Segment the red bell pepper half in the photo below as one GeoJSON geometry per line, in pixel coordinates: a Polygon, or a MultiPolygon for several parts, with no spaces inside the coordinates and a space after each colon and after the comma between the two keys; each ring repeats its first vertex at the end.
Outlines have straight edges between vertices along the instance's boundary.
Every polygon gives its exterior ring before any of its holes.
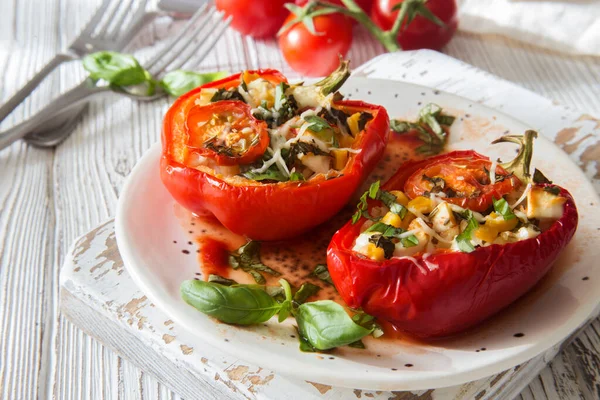
{"type": "MultiPolygon", "coordinates": [[[[217,101],[213,97],[208,105],[198,105],[199,100],[208,90],[236,88],[253,80],[262,79],[276,85],[287,84],[286,78],[274,69],[243,72],[197,88],[178,98],[165,115],[162,134],[163,150],[160,169],[162,181],[177,202],[198,215],[213,215],[232,232],[257,240],[277,240],[296,236],[328,220],[342,208],[381,158],[388,140],[389,120],[385,108],[360,101],[333,101],[331,108],[349,115],[366,112],[370,115],[362,130],[353,139],[347,162],[334,176],[315,174],[311,177],[281,181],[263,181],[248,179],[237,173],[227,177],[208,168],[194,166],[190,159],[191,155],[208,159],[218,166],[228,168],[260,161],[269,142],[266,122],[255,118],[249,105],[245,104],[240,95],[228,95],[217,101]],[[232,123],[227,127],[237,126],[247,142],[252,143],[252,147],[240,149],[228,148],[221,143],[210,142],[214,136],[211,125],[205,122],[218,113],[232,123]]],[[[333,75],[314,85],[324,94],[334,93],[349,74],[346,62],[333,75]]],[[[216,125],[229,123],[218,120],[216,125]]],[[[305,106],[298,114],[307,110],[305,106]]]]}
{"type": "MultiPolygon", "coordinates": [[[[532,190],[543,188],[565,199],[561,216],[534,238],[503,244],[493,244],[475,248],[470,253],[443,248],[425,255],[422,251],[409,257],[393,257],[378,262],[352,249],[366,219],[362,217],[356,224],[349,222],[334,235],[328,249],[327,263],[332,278],[341,296],[350,307],[361,308],[367,313],[389,322],[402,331],[421,337],[446,336],[460,332],[479,323],[509,305],[528,291],[547,273],[558,256],[574,235],[578,221],[578,213],[572,196],[563,188],[550,184],[537,170],[533,180],[528,173],[531,156],[532,131],[528,131],[524,141],[528,142],[517,157],[520,161],[504,165],[515,173],[511,176],[500,166],[495,170],[502,186],[478,187],[468,198],[456,193],[457,204],[472,203],[476,208],[488,203],[488,197],[506,194],[509,187],[518,188],[517,175],[524,181],[530,180],[532,190]]],[[[408,194],[422,193],[422,176],[443,164],[451,173],[446,178],[456,178],[455,165],[464,164],[478,165],[485,161],[491,166],[489,159],[472,151],[456,151],[404,166],[382,187],[387,190],[401,190],[408,194]]],[[[453,191],[458,191],[455,180],[445,179],[453,191]]],[[[513,136],[501,140],[515,142],[521,141],[513,136]]],[[[380,201],[372,200],[370,206],[380,205],[380,201]]]]}

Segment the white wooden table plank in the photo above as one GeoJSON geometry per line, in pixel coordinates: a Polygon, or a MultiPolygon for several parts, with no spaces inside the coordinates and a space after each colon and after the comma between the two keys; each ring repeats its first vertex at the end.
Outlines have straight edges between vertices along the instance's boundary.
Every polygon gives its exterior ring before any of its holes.
{"type": "MultiPolygon", "coordinates": [[[[177,398],[164,387],[91,339],[58,315],[58,271],[71,241],[115,213],[116,199],[125,177],[136,161],[157,137],[160,127],[159,117],[143,117],[147,115],[159,115],[166,105],[133,105],[127,99],[116,102],[104,100],[93,104],[71,139],[54,151],[33,149],[17,143],[0,155],[0,398],[138,398],[177,398]],[[110,131],[114,124],[130,126],[131,137],[118,137],[110,131]]],[[[600,111],[599,59],[557,55],[505,39],[459,34],[445,51],[449,54],[565,104],[598,115],[600,111]]],[[[57,0],[3,2],[0,17],[0,46],[1,98],[5,99],[30,77],[66,43],[92,12],[97,1],[57,0]]],[[[600,362],[588,349],[600,349],[598,327],[595,334],[577,340],[567,351],[564,359],[554,362],[531,387],[531,398],[540,398],[540,392],[555,396],[574,393],[573,374],[582,398],[599,397],[598,374],[600,362]],[[578,360],[571,372],[565,360],[578,360]]],[[[241,38],[229,31],[224,40],[228,45],[202,64],[208,68],[235,70],[248,67],[277,67],[289,72],[280,56],[271,50],[268,44],[241,38]]],[[[33,99],[18,109],[3,127],[34,112],[59,91],[73,84],[82,71],[74,67],[66,67],[40,88],[33,99]]],[[[380,46],[367,46],[358,39],[351,54],[356,64],[381,52],[380,46]]],[[[161,37],[164,32],[159,29],[154,33],[161,37]]]]}

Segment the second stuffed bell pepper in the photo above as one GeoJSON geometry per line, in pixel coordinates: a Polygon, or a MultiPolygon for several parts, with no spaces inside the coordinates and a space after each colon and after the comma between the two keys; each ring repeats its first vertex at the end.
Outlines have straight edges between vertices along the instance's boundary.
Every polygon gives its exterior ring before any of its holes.
{"type": "Polygon", "coordinates": [[[399,330],[422,337],[446,336],[460,332],[482,321],[516,300],[534,286],[547,272],[574,235],[578,221],[578,214],[573,198],[564,188],[551,184],[538,170],[531,177],[529,169],[535,132],[529,131],[523,136],[506,136],[499,140],[521,144],[521,150],[513,162],[499,165],[473,151],[457,151],[416,162],[407,163],[381,188],[375,185],[362,197],[355,217],[335,234],[328,249],[328,268],[337,289],[347,304],[393,324],[399,330]]]}
{"type": "Polygon", "coordinates": [[[248,71],[202,86],[180,97],[171,107],[164,118],[162,140],[161,179],[176,201],[196,214],[211,214],[232,232],[257,240],[276,240],[293,237],[314,227],[330,218],[340,210],[375,166],[383,154],[388,139],[389,121],[385,108],[360,101],[340,101],[337,91],[349,75],[347,62],[343,62],[332,75],[312,85],[288,84],[286,78],[277,71],[269,70],[248,71]]]}

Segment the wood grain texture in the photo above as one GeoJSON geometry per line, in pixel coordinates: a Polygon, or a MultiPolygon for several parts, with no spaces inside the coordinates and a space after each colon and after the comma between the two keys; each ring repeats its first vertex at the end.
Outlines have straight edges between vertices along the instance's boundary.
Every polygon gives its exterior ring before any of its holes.
{"type": "MultiPolygon", "coordinates": [[[[172,399],[178,397],[128,362],[123,360],[72,325],[58,314],[58,272],[70,244],[74,239],[113,215],[118,195],[125,177],[142,154],[158,137],[161,116],[167,101],[139,105],[127,100],[105,99],[93,102],[72,136],[54,151],[35,149],[18,142],[0,153],[0,398],[13,399],[55,398],[60,399],[150,398],[172,399]]],[[[599,58],[562,56],[500,38],[458,34],[445,51],[451,55],[566,105],[598,116],[600,108],[599,58]]],[[[21,0],[3,2],[0,17],[0,99],[6,99],[72,38],[91,14],[99,1],[67,0],[21,0]]],[[[554,361],[521,396],[528,399],[559,398],[564,395],[591,399],[600,397],[600,361],[597,356],[600,349],[600,327],[596,321],[591,332],[587,332],[567,349],[561,361],[554,361]]],[[[224,69],[232,71],[250,67],[280,67],[290,72],[271,42],[255,42],[229,31],[223,38],[219,49],[197,66],[204,69],[224,69]]],[[[33,113],[61,91],[75,84],[84,75],[79,66],[70,64],[54,74],[20,107],[0,127],[5,128],[33,113]]],[[[136,46],[146,45],[166,36],[182,24],[158,20],[156,25],[145,30],[136,46]]],[[[366,39],[358,39],[351,53],[355,66],[381,52],[381,47],[366,39]]]]}

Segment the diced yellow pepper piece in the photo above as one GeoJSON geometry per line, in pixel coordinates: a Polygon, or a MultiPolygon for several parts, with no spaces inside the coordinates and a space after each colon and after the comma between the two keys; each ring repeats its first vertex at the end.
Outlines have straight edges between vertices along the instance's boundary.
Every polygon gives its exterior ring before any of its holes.
{"type": "Polygon", "coordinates": [[[389,192],[392,194],[396,197],[396,201],[400,204],[406,207],[407,206],[409,202],[409,198],[401,191],[397,190],[393,190],[389,192]]]}
{"type": "Polygon", "coordinates": [[[360,132],[359,125],[360,113],[354,113],[354,114],[347,118],[347,122],[348,126],[350,129],[352,136],[357,136],[360,132]]]}
{"type": "Polygon", "coordinates": [[[260,75],[255,73],[251,73],[248,71],[244,71],[242,74],[242,78],[245,83],[247,84],[255,80],[260,78],[260,75]]]}
{"type": "Polygon", "coordinates": [[[377,261],[383,261],[385,258],[385,254],[383,249],[378,247],[374,244],[372,243],[368,243],[366,251],[366,255],[370,258],[377,261]]]}
{"type": "Polygon", "coordinates": [[[402,228],[406,230],[409,230],[409,225],[410,225],[412,221],[416,219],[416,216],[410,212],[406,214],[406,215],[402,221],[401,229],[402,228]]]}
{"type": "Polygon", "coordinates": [[[347,150],[339,150],[335,149],[331,151],[331,155],[333,156],[333,168],[337,170],[342,170],[346,165],[348,161],[348,157],[349,155],[347,150]]]}
{"type": "Polygon", "coordinates": [[[485,242],[491,243],[492,242],[496,239],[499,233],[499,231],[487,225],[483,225],[476,229],[474,232],[475,237],[485,242]]]}
{"type": "Polygon", "coordinates": [[[399,215],[396,214],[391,212],[389,212],[382,218],[381,222],[386,223],[384,224],[390,225],[396,228],[400,228],[402,225],[402,220],[399,215]]]}
{"type": "Polygon", "coordinates": [[[509,231],[513,229],[517,226],[519,221],[517,217],[507,220],[506,220],[500,215],[492,211],[488,217],[485,223],[486,226],[490,228],[499,232],[509,231]]]}
{"type": "Polygon", "coordinates": [[[415,210],[420,213],[425,214],[431,213],[434,207],[433,203],[430,198],[422,196],[418,196],[408,202],[407,208],[410,210],[415,210]]]}

